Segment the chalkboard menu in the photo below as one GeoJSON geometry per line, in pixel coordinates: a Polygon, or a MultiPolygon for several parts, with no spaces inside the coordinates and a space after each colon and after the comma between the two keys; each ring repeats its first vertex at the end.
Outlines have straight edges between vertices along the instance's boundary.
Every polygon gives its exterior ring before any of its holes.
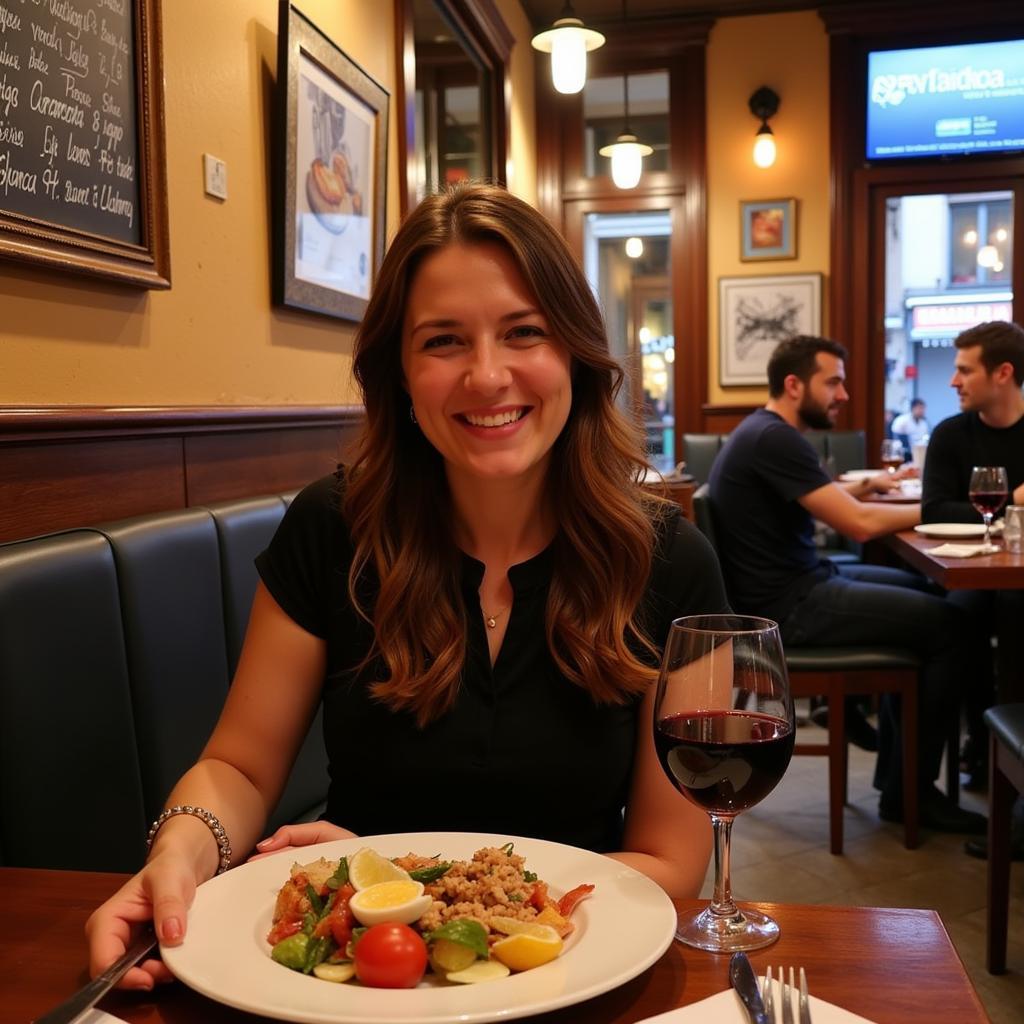
{"type": "MultiPolygon", "coordinates": [[[[47,229],[55,229],[63,255],[98,242],[101,249],[124,247],[121,258],[136,259],[152,240],[147,186],[152,180],[150,141],[139,128],[151,121],[139,115],[159,92],[159,77],[154,84],[150,49],[159,18],[158,0],[0,0],[0,213],[5,227],[15,231],[35,226],[37,237],[47,237],[47,229]]],[[[98,261],[91,258],[74,268],[103,273],[98,261]]],[[[162,175],[162,136],[158,141],[162,175]]]]}

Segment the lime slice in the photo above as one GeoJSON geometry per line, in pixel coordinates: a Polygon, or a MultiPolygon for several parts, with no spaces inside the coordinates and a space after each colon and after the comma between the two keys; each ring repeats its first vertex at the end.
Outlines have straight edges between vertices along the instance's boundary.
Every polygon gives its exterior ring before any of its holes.
{"type": "Polygon", "coordinates": [[[349,880],[356,890],[361,890],[383,882],[399,880],[409,880],[409,874],[389,860],[370,848],[362,848],[348,859],[349,880]]]}

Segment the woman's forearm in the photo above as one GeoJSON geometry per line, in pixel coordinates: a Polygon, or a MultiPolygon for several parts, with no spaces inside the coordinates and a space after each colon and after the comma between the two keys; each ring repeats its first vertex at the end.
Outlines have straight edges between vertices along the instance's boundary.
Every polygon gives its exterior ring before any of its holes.
{"type": "Polygon", "coordinates": [[[607,854],[607,856],[629,866],[645,875],[662,887],[671,898],[692,898],[698,895],[706,874],[708,861],[706,857],[695,857],[682,864],[677,860],[662,858],[652,854],[635,851],[621,851],[607,854]]]}
{"type": "MultiPolygon", "coordinates": [[[[221,822],[232,848],[232,863],[240,863],[255,844],[265,826],[270,809],[263,795],[247,776],[231,764],[215,758],[204,758],[191,768],[174,787],[166,802],[166,806],[190,805],[210,811],[221,822]]],[[[197,883],[215,875],[219,861],[220,850],[211,830],[200,818],[180,813],[166,821],[157,834],[153,846],[153,854],[172,848],[192,864],[197,883]]]]}

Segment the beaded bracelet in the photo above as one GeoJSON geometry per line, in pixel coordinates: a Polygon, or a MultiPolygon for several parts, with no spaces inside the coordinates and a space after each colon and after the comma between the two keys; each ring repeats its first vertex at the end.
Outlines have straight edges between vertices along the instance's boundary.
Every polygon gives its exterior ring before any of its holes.
{"type": "Polygon", "coordinates": [[[148,853],[160,828],[172,817],[182,814],[186,814],[199,818],[209,827],[218,845],[219,851],[219,865],[215,874],[218,875],[224,872],[231,866],[232,849],[226,833],[218,818],[211,812],[201,807],[189,805],[176,805],[164,810],[154,822],[150,828],[146,843],[148,853]]]}

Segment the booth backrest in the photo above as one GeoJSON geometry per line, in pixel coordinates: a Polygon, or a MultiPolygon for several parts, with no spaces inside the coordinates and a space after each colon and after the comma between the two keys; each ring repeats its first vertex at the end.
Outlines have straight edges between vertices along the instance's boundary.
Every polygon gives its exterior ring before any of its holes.
{"type": "MultiPolygon", "coordinates": [[[[174,782],[198,756],[220,712],[238,658],[257,579],[252,559],[269,542],[290,497],[273,496],[152,515],[0,545],[0,864],[90,870],[134,870],[142,863],[147,825],[158,815],[174,782]]],[[[326,800],[327,772],[318,714],[269,826],[317,815],[326,800]]]]}

